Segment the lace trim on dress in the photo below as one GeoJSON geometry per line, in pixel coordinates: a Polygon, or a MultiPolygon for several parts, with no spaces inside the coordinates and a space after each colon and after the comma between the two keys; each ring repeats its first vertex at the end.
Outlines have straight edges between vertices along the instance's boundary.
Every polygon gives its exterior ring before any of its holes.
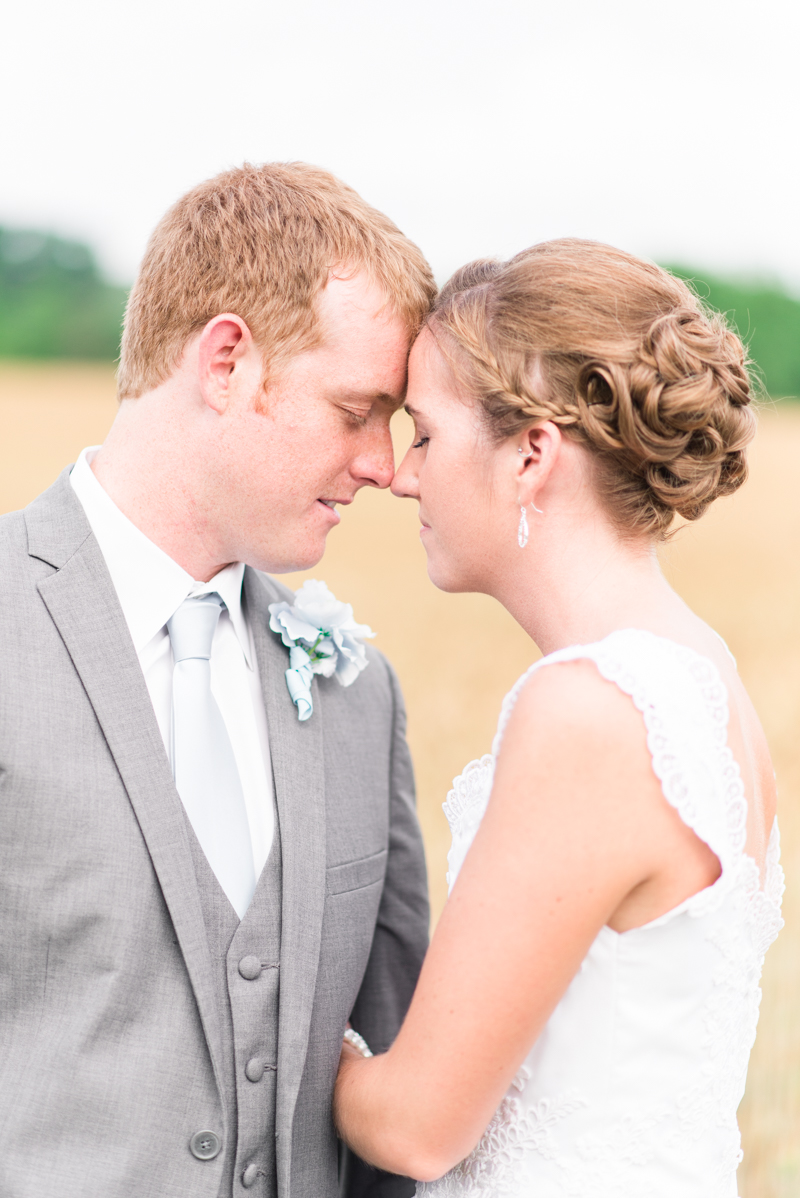
{"type": "Polygon", "coordinates": [[[486,753],[482,758],[471,761],[460,775],[453,780],[453,789],[449,792],[443,808],[452,833],[452,842],[448,857],[447,885],[451,888],[459,871],[485,811],[492,785],[494,770],[494,757],[486,753]]]}
{"type": "Polygon", "coordinates": [[[557,1124],[568,1115],[588,1104],[581,1097],[569,1094],[544,1099],[527,1106],[512,1091],[522,1094],[531,1076],[529,1068],[523,1065],[477,1146],[467,1158],[437,1181],[417,1185],[417,1198],[493,1198],[505,1195],[518,1195],[519,1173],[527,1154],[533,1151],[550,1161],[558,1157],[553,1133],[557,1124]]]}

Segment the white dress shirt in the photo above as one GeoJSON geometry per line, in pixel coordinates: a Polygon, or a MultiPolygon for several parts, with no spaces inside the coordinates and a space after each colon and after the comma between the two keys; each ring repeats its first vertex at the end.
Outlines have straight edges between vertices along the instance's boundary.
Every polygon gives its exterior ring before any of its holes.
{"type": "Polygon", "coordinates": [[[100,484],[89,466],[99,447],[83,449],[71,473],[70,482],[81,503],[104,558],[121,605],[144,676],[167,753],[171,753],[173,655],[166,624],[185,598],[217,591],[225,602],[213,640],[210,664],[212,692],[222,714],[230,738],[242,784],[250,830],[255,874],[257,879],[270,852],[274,833],[274,800],[267,724],[254,645],[241,605],[244,564],[230,564],[207,583],[197,582],[142,532],[118,508],[100,484]]]}

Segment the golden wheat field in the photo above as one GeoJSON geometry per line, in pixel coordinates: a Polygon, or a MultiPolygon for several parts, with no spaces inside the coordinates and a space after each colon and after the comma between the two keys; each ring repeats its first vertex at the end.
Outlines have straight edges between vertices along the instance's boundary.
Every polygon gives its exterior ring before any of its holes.
{"type": "MultiPolygon", "coordinates": [[[[699,524],[684,528],[663,553],[664,570],[685,599],[722,634],[734,652],[770,739],[780,788],[783,860],[788,882],[784,912],[787,925],[766,960],[760,1027],[741,1116],[745,1155],[739,1178],[742,1198],[798,1198],[800,1188],[800,886],[800,510],[796,489],[800,456],[800,406],[782,405],[762,412],[749,483],[736,497],[721,501],[699,524]]],[[[440,806],[454,777],[469,759],[488,751],[502,695],[536,655],[533,646],[502,609],[487,597],[442,595],[428,582],[414,505],[371,490],[362,494],[331,535],[325,561],[304,576],[323,577],[337,595],[353,603],[356,617],[378,631],[377,644],[394,662],[405,691],[409,714],[409,737],[417,769],[420,814],[425,836],[435,914],[444,902],[445,859],[449,838],[440,806]]],[[[23,506],[47,486],[84,445],[101,442],[115,414],[113,371],[105,365],[4,365],[0,369],[0,512],[23,506]]],[[[397,416],[397,450],[404,450],[410,431],[406,417],[397,416]]]]}

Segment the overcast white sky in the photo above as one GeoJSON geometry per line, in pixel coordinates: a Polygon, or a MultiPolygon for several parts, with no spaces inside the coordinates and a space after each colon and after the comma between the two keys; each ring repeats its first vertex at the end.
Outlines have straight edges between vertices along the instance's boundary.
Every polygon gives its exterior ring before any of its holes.
{"type": "Polygon", "coordinates": [[[332,169],[388,214],[423,247],[440,279],[470,257],[510,253],[541,239],[570,234],[603,239],[651,257],[718,270],[776,275],[800,293],[800,3],[796,0],[586,0],[291,0],[69,0],[29,0],[6,5],[0,34],[0,222],[46,227],[93,242],[106,269],[123,282],[131,280],[151,228],[168,205],[193,183],[241,160],[304,159],[332,169]]]}

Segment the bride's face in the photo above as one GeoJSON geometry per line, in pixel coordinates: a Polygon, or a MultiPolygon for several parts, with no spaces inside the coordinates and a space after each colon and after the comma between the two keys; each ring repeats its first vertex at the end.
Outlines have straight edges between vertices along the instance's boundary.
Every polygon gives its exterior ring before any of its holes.
{"type": "Polygon", "coordinates": [[[516,545],[516,522],[520,517],[515,498],[515,444],[496,445],[488,436],[475,402],[459,391],[457,382],[431,331],[425,329],[418,338],[410,354],[406,408],[415,422],[415,437],[394,478],[391,489],[396,496],[418,499],[421,528],[420,536],[427,552],[429,576],[438,588],[448,591],[490,591],[504,559],[516,545]]]}

